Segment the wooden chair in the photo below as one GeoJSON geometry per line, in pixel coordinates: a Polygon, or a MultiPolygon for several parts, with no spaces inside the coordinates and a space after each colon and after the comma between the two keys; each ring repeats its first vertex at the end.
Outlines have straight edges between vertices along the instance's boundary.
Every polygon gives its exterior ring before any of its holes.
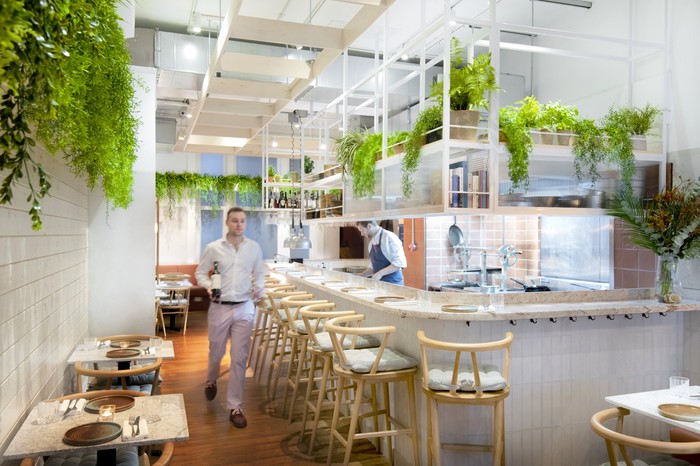
{"type": "Polygon", "coordinates": [[[162,290],[168,295],[159,299],[157,306],[158,315],[163,331],[164,337],[167,337],[166,328],[164,320],[164,316],[175,316],[179,315],[183,316],[182,334],[185,335],[186,331],[190,301],[190,293],[191,287],[175,287],[162,290]]]}
{"type": "MultiPolygon", "coordinates": [[[[247,367],[253,367],[254,373],[257,372],[258,357],[260,349],[260,343],[264,337],[267,331],[267,327],[271,311],[269,308],[269,304],[266,293],[257,307],[256,318],[251,338],[251,349],[248,356],[247,367]]],[[[268,291],[273,291],[279,287],[284,286],[276,279],[265,279],[264,283],[265,293],[268,291]]]]}
{"type": "Polygon", "coordinates": [[[132,390],[146,392],[152,395],[158,394],[160,382],[159,376],[162,363],[162,358],[158,357],[151,363],[138,367],[131,367],[127,369],[103,368],[87,367],[87,363],[79,362],[75,362],[75,369],[77,377],[77,392],[82,392],[83,386],[82,377],[86,377],[93,378],[88,380],[88,391],[116,389],[121,388],[125,390],[132,390]]]}
{"type": "MultiPolygon", "coordinates": [[[[304,306],[316,304],[323,304],[329,302],[325,300],[313,300],[314,295],[310,293],[288,296],[280,300],[282,312],[275,318],[279,318],[278,327],[281,331],[281,335],[273,363],[274,374],[272,382],[270,400],[275,401],[278,382],[282,376],[282,368],[286,365],[287,371],[285,375],[285,390],[282,410],[284,414],[290,388],[296,393],[295,379],[299,365],[305,366],[306,361],[306,348],[309,335],[305,333],[303,321],[297,315],[298,309],[304,306]]],[[[289,421],[292,421],[292,413],[290,409],[289,421]]],[[[304,371],[303,367],[298,369],[304,371]]]]}
{"type": "MultiPolygon", "coordinates": [[[[700,441],[667,441],[651,440],[633,436],[623,433],[624,418],[631,413],[628,409],[617,407],[603,410],[594,414],[591,419],[591,425],[594,432],[605,440],[610,465],[618,465],[617,452],[618,449],[626,466],[634,466],[627,450],[628,447],[669,455],[684,455],[700,453],[700,441]],[[603,424],[612,420],[616,421],[614,430],[603,424]]],[[[656,464],[670,459],[666,456],[658,456],[654,458],[645,460],[656,464]]]]}
{"type": "Polygon", "coordinates": [[[426,398],[427,410],[427,466],[441,465],[441,447],[466,451],[493,451],[493,465],[505,464],[504,403],[510,392],[509,378],[510,350],[513,339],[512,333],[508,332],[503,340],[483,343],[455,343],[429,339],[422,330],[417,332],[421,355],[422,390],[426,398]],[[440,441],[438,410],[439,404],[491,406],[493,410],[493,428],[492,445],[481,445],[446,443],[440,441]],[[485,358],[491,362],[500,358],[502,366],[501,372],[491,364],[483,364],[485,358]]]}
{"type": "MultiPolygon", "coordinates": [[[[267,384],[268,388],[271,377],[272,369],[272,363],[268,366],[266,366],[267,357],[268,352],[270,348],[275,348],[279,343],[278,339],[280,338],[279,329],[277,323],[281,318],[280,313],[280,299],[286,296],[296,294],[304,294],[305,292],[296,290],[296,286],[292,285],[282,285],[266,291],[266,297],[268,301],[268,306],[264,308],[259,307],[259,312],[263,312],[266,322],[265,329],[260,336],[258,346],[256,350],[256,360],[255,364],[256,380],[259,384],[266,367],[268,368],[267,384]]],[[[274,360],[274,356],[272,356],[270,361],[274,360]]]]}
{"type": "MultiPolygon", "coordinates": [[[[142,466],[165,466],[170,464],[174,449],[174,442],[167,442],[160,448],[162,453],[159,459],[154,463],[150,463],[146,448],[130,446],[126,445],[118,448],[117,459],[118,457],[118,464],[132,464],[142,466]]],[[[146,396],[146,393],[130,390],[104,390],[91,392],[70,394],[57,398],[58,401],[78,399],[82,398],[90,400],[99,397],[125,395],[135,397],[146,396]]],[[[43,464],[50,466],[57,466],[62,464],[80,460],[80,464],[89,464],[88,456],[94,456],[96,461],[96,452],[80,453],[76,453],[65,455],[54,455],[42,458],[43,464]]],[[[33,466],[39,462],[39,458],[23,458],[19,466],[33,466]]]]}
{"type": "MultiPolygon", "coordinates": [[[[312,454],[323,404],[329,394],[335,395],[337,377],[331,374],[333,350],[330,338],[323,338],[323,333],[326,337],[330,337],[325,330],[325,322],[331,318],[355,314],[353,310],[341,311],[334,310],[335,303],[328,303],[302,306],[298,312],[304,322],[304,326],[309,336],[307,352],[311,355],[309,365],[299,441],[303,441],[305,436],[307,421],[309,413],[313,414],[308,453],[312,454]],[[320,370],[320,376],[315,375],[320,370]]],[[[292,413],[295,394],[292,395],[292,413]]],[[[301,382],[300,371],[297,384],[301,382]]]]}
{"type": "Polygon", "coordinates": [[[335,353],[333,371],[338,377],[338,382],[328,448],[327,465],[331,464],[333,453],[333,443],[337,438],[345,447],[344,465],[348,466],[353,444],[356,439],[386,438],[389,464],[393,464],[393,452],[392,437],[400,435],[408,436],[413,447],[413,464],[420,464],[415,400],[414,377],[417,371],[417,361],[388,347],[387,343],[391,334],[397,329],[393,326],[362,327],[347,325],[353,323],[357,324],[365,318],[361,313],[329,319],[324,327],[330,336],[335,353]],[[406,385],[394,387],[394,393],[405,394],[407,401],[409,425],[404,425],[392,416],[389,383],[406,385]],[[348,345],[344,344],[346,339],[354,340],[357,336],[376,335],[382,343],[376,348],[356,349],[353,344],[348,345]],[[347,392],[351,392],[353,401],[350,410],[350,416],[340,419],[341,407],[347,392]],[[364,390],[367,385],[371,391],[369,402],[371,407],[369,412],[361,412],[364,390]],[[368,418],[373,420],[374,430],[360,431],[360,422],[368,418]],[[377,396],[377,386],[381,387],[383,406],[379,406],[377,396]],[[340,430],[340,424],[349,423],[347,434],[340,430]],[[383,430],[379,429],[379,419],[383,420],[383,430]]]}

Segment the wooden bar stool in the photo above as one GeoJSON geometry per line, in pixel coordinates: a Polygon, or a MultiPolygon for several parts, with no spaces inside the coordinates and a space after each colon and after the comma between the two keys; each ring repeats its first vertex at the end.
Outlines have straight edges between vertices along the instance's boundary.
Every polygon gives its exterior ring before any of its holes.
{"type": "Polygon", "coordinates": [[[422,390],[426,397],[427,405],[427,465],[441,464],[441,446],[455,450],[474,451],[493,451],[493,465],[505,465],[504,402],[511,392],[508,379],[510,359],[510,349],[513,339],[512,333],[508,332],[503,340],[483,343],[455,343],[429,339],[422,330],[417,332],[421,354],[422,390]],[[493,407],[493,437],[491,445],[480,445],[441,443],[439,430],[438,407],[441,403],[453,405],[484,405],[493,407]],[[502,372],[498,372],[498,368],[491,364],[479,364],[479,358],[492,360],[499,355],[502,361],[502,372]]]}
{"type": "Polygon", "coordinates": [[[389,337],[397,329],[393,326],[363,327],[346,325],[352,323],[358,323],[364,320],[364,315],[355,314],[329,319],[324,327],[330,335],[335,354],[333,370],[338,377],[338,383],[328,449],[327,465],[331,464],[334,440],[338,440],[345,446],[344,465],[348,466],[353,444],[355,439],[386,438],[389,463],[393,465],[393,452],[392,437],[399,435],[407,435],[413,446],[413,464],[418,465],[420,461],[417,433],[417,420],[415,402],[414,377],[417,371],[417,361],[387,346],[389,337]],[[389,386],[390,382],[394,384],[394,393],[405,393],[407,397],[409,421],[410,425],[405,426],[392,416],[389,386]],[[378,348],[355,349],[353,345],[346,349],[344,342],[346,338],[352,339],[361,335],[375,335],[382,342],[378,348]],[[346,392],[345,388],[351,388],[353,399],[349,417],[340,418],[341,405],[346,392]],[[371,393],[369,400],[371,411],[361,413],[365,385],[370,387],[371,393]],[[374,431],[360,431],[360,422],[368,418],[373,421],[374,431]],[[382,389],[383,406],[378,406],[377,393],[377,385],[382,389]],[[341,423],[349,423],[347,437],[338,429],[341,423]],[[379,429],[379,418],[383,419],[384,430],[379,429]],[[398,384],[405,383],[405,392],[398,384]]]}
{"type": "MultiPolygon", "coordinates": [[[[275,400],[277,385],[282,373],[283,367],[286,363],[287,370],[285,376],[285,390],[282,410],[284,414],[290,387],[295,393],[297,390],[295,382],[298,367],[303,373],[308,366],[305,359],[308,336],[305,332],[303,321],[297,317],[298,308],[308,305],[329,303],[327,300],[314,300],[311,293],[300,295],[289,296],[280,300],[282,311],[282,318],[280,323],[281,333],[280,345],[276,354],[276,358],[273,363],[276,374],[273,378],[271,400],[275,400]]],[[[289,419],[291,423],[292,411],[290,410],[289,419]]]]}
{"type": "MultiPolygon", "coordinates": [[[[270,313],[268,301],[264,295],[262,300],[258,306],[256,312],[256,318],[253,330],[251,336],[251,350],[249,353],[247,363],[247,367],[252,367],[253,362],[255,362],[254,373],[257,371],[257,357],[259,353],[260,342],[267,329],[267,325],[270,313]]],[[[276,279],[265,279],[264,284],[265,293],[270,290],[274,290],[283,285],[276,279]]]]}
{"type": "MultiPolygon", "coordinates": [[[[331,318],[355,314],[354,310],[340,311],[333,310],[335,303],[328,303],[301,307],[298,312],[301,316],[309,335],[308,345],[308,351],[311,356],[300,434],[300,444],[304,440],[309,412],[313,414],[308,453],[312,453],[314,447],[321,411],[328,395],[333,395],[333,403],[329,406],[333,409],[337,378],[331,371],[333,364],[333,348],[330,336],[324,329],[326,321],[331,318]],[[315,375],[320,370],[320,376],[315,375]]],[[[345,339],[343,343],[348,348],[354,343],[355,349],[381,346],[381,342],[372,336],[357,336],[352,339],[345,339]]]]}
{"type": "MultiPolygon", "coordinates": [[[[279,330],[275,316],[279,316],[279,302],[283,297],[298,294],[304,294],[305,292],[296,290],[295,285],[285,285],[266,292],[269,305],[262,312],[266,313],[266,318],[267,322],[266,329],[260,337],[256,357],[255,369],[256,373],[256,380],[259,384],[266,366],[268,370],[267,385],[269,388],[272,364],[266,365],[268,351],[271,347],[275,347],[278,343],[279,334],[279,330]]],[[[270,360],[274,360],[274,355],[270,360]]]]}

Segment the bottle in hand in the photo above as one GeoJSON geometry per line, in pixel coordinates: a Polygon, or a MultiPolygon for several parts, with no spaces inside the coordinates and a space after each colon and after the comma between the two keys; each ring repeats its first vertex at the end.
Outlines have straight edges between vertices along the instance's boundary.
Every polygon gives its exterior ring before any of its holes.
{"type": "Polygon", "coordinates": [[[219,299],[221,295],[221,277],[220,273],[218,269],[218,262],[215,261],[213,264],[214,268],[213,272],[211,276],[211,296],[215,299],[219,299]]]}

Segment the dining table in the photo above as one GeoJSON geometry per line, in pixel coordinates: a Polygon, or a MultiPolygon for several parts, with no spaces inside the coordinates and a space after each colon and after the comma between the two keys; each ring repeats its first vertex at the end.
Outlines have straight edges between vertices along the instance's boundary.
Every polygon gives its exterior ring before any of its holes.
{"type": "Polygon", "coordinates": [[[631,411],[695,433],[700,434],[700,386],[691,386],[685,395],[676,395],[669,389],[614,395],[605,397],[605,401],[615,406],[625,408],[631,411]]]}
{"type": "MultiPolygon", "coordinates": [[[[156,308],[161,299],[170,299],[170,295],[169,291],[178,288],[190,288],[194,285],[189,280],[189,275],[186,275],[183,280],[168,280],[159,276],[159,279],[155,286],[155,298],[156,308]]],[[[168,328],[175,330],[180,330],[175,325],[175,319],[176,315],[172,314],[169,317],[170,323],[168,328]]]]}
{"type": "Polygon", "coordinates": [[[150,360],[160,357],[165,360],[175,359],[175,354],[173,344],[171,340],[163,340],[159,347],[149,347],[148,342],[144,340],[141,346],[133,348],[141,351],[136,354],[121,358],[117,358],[108,356],[108,352],[116,348],[105,342],[99,342],[94,346],[89,346],[85,344],[78,344],[68,358],[67,364],[72,365],[77,362],[90,363],[129,362],[133,361],[150,360]]]}
{"type": "Polygon", "coordinates": [[[83,425],[97,422],[99,415],[85,410],[70,416],[60,416],[57,421],[46,424],[39,423],[38,404],[32,409],[3,454],[5,460],[20,459],[31,457],[48,456],[73,451],[83,452],[96,451],[98,455],[98,464],[102,466],[111,466],[116,463],[116,448],[123,446],[155,445],[167,442],[181,442],[190,438],[183,394],[170,394],[139,397],[134,397],[133,407],[115,413],[113,423],[121,427],[131,416],[144,414],[144,403],[150,398],[157,398],[161,400],[160,420],[153,422],[147,421],[148,435],[124,439],[120,429],[120,434],[111,440],[95,444],[70,445],[64,441],[69,430],[83,425]]]}

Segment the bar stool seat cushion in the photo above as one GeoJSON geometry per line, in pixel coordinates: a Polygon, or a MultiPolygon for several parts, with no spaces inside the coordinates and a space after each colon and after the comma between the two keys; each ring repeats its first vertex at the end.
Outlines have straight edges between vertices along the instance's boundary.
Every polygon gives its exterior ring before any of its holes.
{"type": "MultiPolygon", "coordinates": [[[[346,350],[345,355],[348,361],[339,364],[342,368],[351,370],[356,373],[369,373],[377,357],[379,348],[366,348],[362,349],[346,350]]],[[[413,358],[390,348],[385,348],[382,354],[377,370],[379,372],[398,371],[417,367],[418,361],[413,358]]]]}
{"type": "MultiPolygon", "coordinates": [[[[471,367],[460,368],[457,381],[457,386],[452,385],[453,368],[450,366],[444,366],[436,365],[430,368],[429,373],[428,388],[437,391],[448,391],[454,388],[458,391],[467,392],[475,392],[475,382],[473,371],[471,367]]],[[[502,374],[498,371],[496,366],[490,365],[479,366],[479,373],[482,391],[498,391],[503,390],[506,386],[506,382],[502,374]]]]}
{"type": "MultiPolygon", "coordinates": [[[[632,463],[635,466],[684,466],[691,465],[691,463],[664,455],[658,455],[644,458],[644,460],[637,459],[633,459],[632,463]]],[[[625,466],[625,461],[618,461],[618,466],[625,466]]],[[[610,462],[606,462],[599,466],[610,466],[610,462]]]]}
{"type": "MultiPolygon", "coordinates": [[[[355,348],[357,349],[377,347],[381,344],[380,340],[371,335],[357,335],[355,343],[355,348]]],[[[329,333],[325,332],[315,334],[318,345],[313,345],[314,349],[320,350],[328,352],[332,352],[333,348],[329,333]]],[[[344,349],[349,349],[353,343],[350,338],[345,338],[342,343],[344,349]]]]}
{"type": "MultiPolygon", "coordinates": [[[[97,466],[97,451],[90,451],[88,452],[70,452],[66,454],[56,454],[49,457],[44,461],[44,466],[97,466]]],[[[117,448],[116,453],[116,466],[139,466],[139,457],[137,447],[127,447],[117,448]]]]}
{"type": "MultiPolygon", "coordinates": [[[[306,325],[303,319],[299,319],[294,321],[293,326],[297,333],[301,335],[306,335],[308,332],[306,325]]],[[[316,327],[315,323],[316,319],[310,319],[309,324],[312,328],[316,327]]],[[[321,322],[317,325],[317,331],[323,331],[323,322],[321,322]]]]}

